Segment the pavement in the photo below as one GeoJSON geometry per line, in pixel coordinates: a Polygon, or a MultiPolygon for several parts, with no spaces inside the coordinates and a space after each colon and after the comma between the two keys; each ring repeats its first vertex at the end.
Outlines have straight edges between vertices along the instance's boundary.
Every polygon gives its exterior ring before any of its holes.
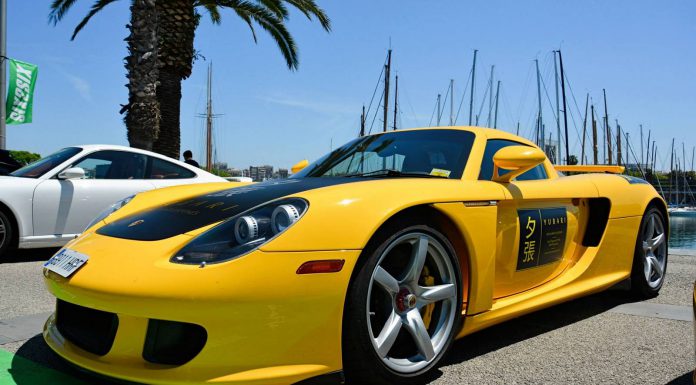
{"type": "MultiPolygon", "coordinates": [[[[666,280],[659,297],[638,303],[629,297],[624,284],[604,292],[576,300],[506,322],[456,341],[433,375],[431,385],[464,384],[647,384],[690,385],[695,363],[693,313],[691,307],[693,283],[696,278],[696,251],[671,249],[666,280]]],[[[0,265],[0,385],[95,385],[110,385],[114,383],[78,370],[64,362],[47,347],[40,334],[44,322],[54,307],[54,300],[46,291],[42,282],[41,265],[56,249],[16,251],[0,265]]]]}

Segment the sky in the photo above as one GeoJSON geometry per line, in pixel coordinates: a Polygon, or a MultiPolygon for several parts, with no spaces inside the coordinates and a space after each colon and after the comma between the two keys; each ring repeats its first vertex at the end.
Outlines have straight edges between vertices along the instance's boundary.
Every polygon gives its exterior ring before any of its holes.
{"type": "MultiPolygon", "coordinates": [[[[539,60],[545,88],[542,92],[543,113],[547,131],[555,133],[555,102],[553,50],[561,49],[568,83],[570,153],[579,155],[586,94],[590,96],[603,117],[602,89],[606,89],[610,124],[614,128],[616,119],[629,136],[639,158],[639,125],[658,142],[658,167],[669,168],[670,143],[674,137],[681,157],[681,142],[685,143],[688,169],[696,130],[696,22],[696,2],[688,0],[654,1],[645,0],[579,1],[537,0],[522,1],[482,0],[441,0],[424,2],[413,0],[317,0],[333,21],[330,34],[298,12],[292,12],[288,26],[299,46],[300,64],[298,71],[289,71],[275,43],[261,31],[256,45],[248,28],[233,12],[223,12],[222,26],[211,25],[206,14],[196,34],[195,48],[203,57],[196,62],[192,76],[184,81],[181,114],[182,150],[191,149],[198,160],[203,161],[205,97],[207,63],[213,63],[213,100],[215,119],[216,159],[238,168],[261,164],[288,168],[301,159],[313,160],[358,135],[362,104],[369,105],[390,46],[393,50],[392,75],[399,74],[398,128],[433,125],[437,94],[446,95],[450,79],[454,79],[455,111],[464,100],[456,124],[468,124],[469,94],[463,95],[471,70],[473,50],[478,48],[475,111],[481,111],[480,126],[488,122],[488,99],[483,99],[488,84],[491,64],[495,66],[495,82],[501,81],[498,128],[515,133],[519,121],[521,135],[531,137],[537,109],[535,59],[539,60]]],[[[45,155],[65,146],[90,143],[128,144],[119,105],[128,102],[124,67],[129,1],[114,2],[93,18],[73,42],[70,34],[94,1],[80,0],[58,26],[48,23],[49,0],[8,0],[7,56],[39,65],[32,124],[8,126],[7,148],[33,151],[45,155]]],[[[381,113],[374,117],[379,91],[367,120],[373,133],[382,129],[381,113]]],[[[442,125],[449,123],[449,100],[443,104],[442,125]]]]}

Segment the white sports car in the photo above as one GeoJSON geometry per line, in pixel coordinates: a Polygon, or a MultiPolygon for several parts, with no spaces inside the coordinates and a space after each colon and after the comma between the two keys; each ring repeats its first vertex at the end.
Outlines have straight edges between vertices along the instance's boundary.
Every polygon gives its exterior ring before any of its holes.
{"type": "Polygon", "coordinates": [[[109,145],[84,145],[61,149],[55,153],[13,172],[8,176],[0,176],[0,259],[9,247],[32,248],[61,246],[81,233],[95,217],[103,217],[124,204],[132,195],[145,190],[184,184],[214,182],[224,182],[224,179],[182,162],[154,153],[128,147],[109,145]]]}

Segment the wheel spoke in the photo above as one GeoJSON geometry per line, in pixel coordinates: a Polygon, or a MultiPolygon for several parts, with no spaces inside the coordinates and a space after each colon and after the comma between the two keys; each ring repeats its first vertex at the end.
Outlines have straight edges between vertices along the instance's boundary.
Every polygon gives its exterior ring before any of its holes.
{"type": "Polygon", "coordinates": [[[664,233],[660,233],[649,241],[651,250],[654,250],[661,245],[665,241],[665,237],[664,233]]]}
{"type": "Polygon", "coordinates": [[[374,276],[374,280],[383,288],[390,294],[395,295],[399,290],[399,285],[397,280],[390,274],[384,269],[380,266],[378,266],[375,271],[374,276]]]}
{"type": "Polygon", "coordinates": [[[432,303],[437,302],[455,297],[456,293],[456,289],[454,284],[445,284],[441,285],[428,287],[421,287],[422,292],[418,296],[420,301],[424,305],[432,303]]]}
{"type": "Polygon", "coordinates": [[[651,255],[650,254],[647,258],[648,263],[651,265],[651,269],[654,270],[658,277],[657,276],[658,281],[662,276],[663,274],[663,270],[659,262],[655,256],[651,255]]]}
{"type": "Polygon", "coordinates": [[[428,238],[422,234],[413,246],[410,262],[405,276],[402,282],[408,283],[417,284],[425,263],[428,249],[428,238]]]}
{"type": "Polygon", "coordinates": [[[402,321],[399,315],[392,311],[390,316],[385,325],[376,339],[376,348],[378,355],[382,358],[386,357],[394,344],[397,338],[402,325],[402,321]]]}
{"type": "Polygon", "coordinates": [[[654,215],[651,215],[648,224],[646,231],[647,233],[647,237],[645,238],[652,238],[654,233],[655,227],[655,219],[654,215]]]}
{"type": "Polygon", "coordinates": [[[424,357],[427,362],[434,358],[435,354],[431,339],[425,326],[422,318],[417,309],[413,309],[406,314],[405,324],[406,328],[413,338],[420,354],[424,357]]]}

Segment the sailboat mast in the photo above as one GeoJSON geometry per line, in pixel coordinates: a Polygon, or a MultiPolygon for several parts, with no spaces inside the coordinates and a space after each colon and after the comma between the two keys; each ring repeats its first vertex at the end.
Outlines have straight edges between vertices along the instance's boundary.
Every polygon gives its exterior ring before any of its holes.
{"type": "Polygon", "coordinates": [[[557,158],[555,161],[558,165],[561,158],[561,154],[560,139],[561,137],[560,132],[560,111],[559,92],[558,85],[559,81],[558,68],[558,62],[556,58],[557,51],[554,50],[554,75],[555,85],[554,83],[555,91],[555,95],[556,109],[555,114],[556,120],[558,149],[557,152],[557,158]]]}
{"type": "Polygon", "coordinates": [[[450,116],[449,125],[452,126],[454,125],[454,79],[450,79],[450,116]]]}
{"type": "Polygon", "coordinates": [[[493,65],[492,64],[491,68],[488,89],[489,87],[489,108],[487,122],[486,126],[491,127],[492,122],[493,104],[493,94],[494,74],[494,70],[495,66],[493,65]]]}
{"type": "Polygon", "coordinates": [[[438,126],[440,126],[441,118],[441,94],[438,94],[437,97],[437,115],[436,124],[438,126]]]}
{"type": "Polygon", "coordinates": [[[644,150],[643,141],[644,140],[643,133],[643,125],[641,124],[639,125],[640,129],[640,146],[641,154],[640,163],[643,164],[644,164],[644,160],[643,158],[644,154],[644,150]]]}
{"type": "Polygon", "coordinates": [[[585,147],[587,132],[587,120],[588,112],[589,96],[589,92],[586,96],[586,102],[584,118],[583,123],[583,132],[582,137],[581,152],[581,156],[580,161],[582,165],[586,164],[585,153],[585,147]]]}
{"type": "Polygon", "coordinates": [[[470,100],[469,119],[468,123],[470,127],[472,125],[474,100],[475,84],[476,64],[477,54],[478,50],[474,50],[472,70],[471,83],[470,100]]]}
{"type": "Polygon", "coordinates": [[[607,146],[608,163],[609,165],[613,164],[612,148],[611,133],[610,129],[608,112],[607,105],[606,92],[603,88],[604,101],[605,115],[605,130],[606,134],[607,146]]]}
{"type": "Polygon", "coordinates": [[[391,61],[392,51],[390,48],[388,51],[387,63],[385,66],[385,72],[384,95],[384,100],[383,123],[383,132],[387,132],[388,122],[388,116],[389,106],[388,108],[389,100],[389,87],[390,79],[391,61]]]}
{"type": "MultiPolygon", "coordinates": [[[[650,159],[651,155],[650,145],[651,141],[650,142],[651,134],[651,130],[649,130],[648,134],[647,145],[646,162],[650,163],[650,159]]],[[[642,125],[641,126],[642,128],[642,125]]]]}
{"type": "MultiPolygon", "coordinates": [[[[622,157],[621,138],[621,128],[618,122],[618,120],[616,120],[617,134],[617,165],[621,166],[622,164],[622,157]]],[[[630,143],[628,137],[629,133],[626,133],[627,137],[626,141],[628,146],[630,147],[630,143]]],[[[638,169],[641,169],[640,165],[638,169]]]]}
{"type": "Polygon", "coordinates": [[[674,187],[673,181],[674,173],[674,139],[673,137],[671,148],[670,169],[670,200],[672,200],[674,187]]]}
{"type": "Polygon", "coordinates": [[[399,79],[398,74],[395,77],[395,86],[394,107],[394,111],[393,130],[397,130],[397,124],[398,104],[398,81],[399,79]]]}
{"type": "Polygon", "coordinates": [[[597,123],[595,117],[595,113],[594,106],[592,103],[591,108],[592,123],[593,145],[593,160],[595,165],[599,164],[598,163],[598,158],[597,127],[597,123]]]}
{"type": "Polygon", "coordinates": [[[562,100],[563,106],[564,128],[565,142],[565,146],[566,164],[569,164],[569,155],[568,128],[567,110],[567,106],[565,86],[565,78],[564,69],[561,50],[558,50],[560,70],[561,82],[562,100]]]}
{"type": "Polygon", "coordinates": [[[498,128],[497,125],[498,112],[499,100],[499,94],[501,82],[502,81],[498,80],[496,89],[495,104],[494,120],[493,124],[493,128],[498,128]]]}
{"type": "Polygon", "coordinates": [[[212,139],[212,82],[212,63],[210,63],[208,71],[207,88],[207,99],[206,122],[206,169],[209,173],[212,169],[212,154],[213,150],[212,139]]]}
{"type": "Polygon", "coordinates": [[[536,70],[537,78],[538,110],[537,129],[537,144],[541,147],[544,152],[546,151],[544,144],[545,138],[544,128],[542,116],[542,107],[541,90],[540,75],[538,59],[535,59],[536,70]],[[539,142],[539,138],[541,138],[541,142],[539,142]]]}
{"type": "Polygon", "coordinates": [[[360,137],[366,136],[365,135],[365,123],[366,119],[365,114],[365,106],[363,103],[362,109],[361,120],[360,133],[360,137]]]}

